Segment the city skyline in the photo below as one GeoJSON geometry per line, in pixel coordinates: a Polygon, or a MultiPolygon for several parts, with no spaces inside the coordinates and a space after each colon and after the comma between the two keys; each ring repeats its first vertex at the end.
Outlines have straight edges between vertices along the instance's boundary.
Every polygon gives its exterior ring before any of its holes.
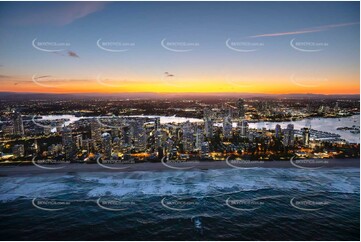
{"type": "Polygon", "coordinates": [[[171,3],[119,2],[115,3],[101,2],[31,3],[1,3],[0,18],[1,51],[0,70],[1,92],[58,93],[196,93],[253,93],[276,94],[298,93],[333,94],[359,94],[359,2],[353,2],[319,2],[253,3],[245,2],[223,3],[171,3]]]}
{"type": "Polygon", "coordinates": [[[83,1],[33,2],[0,2],[0,199],[1,205],[0,235],[4,240],[161,241],[335,241],[352,241],[360,238],[360,2],[313,2],[239,1],[235,2],[143,1],[94,2],[83,1]]]}

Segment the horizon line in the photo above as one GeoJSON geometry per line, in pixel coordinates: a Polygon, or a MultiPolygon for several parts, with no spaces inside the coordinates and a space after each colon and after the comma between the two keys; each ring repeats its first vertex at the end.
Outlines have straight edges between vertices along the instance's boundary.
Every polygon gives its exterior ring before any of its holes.
{"type": "Polygon", "coordinates": [[[58,92],[28,92],[24,91],[20,92],[12,91],[0,91],[0,93],[24,94],[49,94],[58,95],[65,94],[63,95],[69,94],[67,95],[76,94],[84,95],[88,94],[105,95],[110,95],[115,94],[113,95],[124,94],[146,94],[169,95],[169,94],[176,95],[183,95],[188,94],[209,95],[222,94],[226,95],[235,94],[233,95],[240,94],[265,95],[323,95],[327,96],[334,95],[359,95],[360,97],[360,93],[265,93],[243,92],[58,92]]]}

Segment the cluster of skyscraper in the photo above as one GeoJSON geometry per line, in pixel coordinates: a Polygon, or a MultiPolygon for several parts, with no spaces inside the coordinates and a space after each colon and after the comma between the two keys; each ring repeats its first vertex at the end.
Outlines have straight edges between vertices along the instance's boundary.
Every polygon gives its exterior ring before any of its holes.
{"type": "MultiPolygon", "coordinates": [[[[80,134],[73,139],[71,132],[68,128],[63,128],[63,149],[66,155],[69,159],[75,155],[76,150],[84,149],[90,152],[101,154],[104,159],[117,158],[126,154],[134,153],[157,154],[158,158],[165,155],[169,157],[187,157],[187,154],[193,154],[197,153],[200,157],[205,158],[209,157],[210,147],[215,138],[218,137],[221,142],[231,142],[236,136],[245,140],[252,140],[259,134],[255,132],[249,132],[249,125],[245,118],[245,106],[243,98],[237,101],[237,107],[222,110],[221,115],[208,107],[204,108],[203,113],[203,123],[192,122],[188,121],[180,124],[171,123],[161,124],[160,118],[147,118],[143,117],[131,118],[118,117],[104,118],[94,118],[89,120],[91,138],[83,140],[80,134]],[[234,119],[234,110],[237,114],[234,119]]],[[[283,131],[278,123],[275,129],[275,138],[281,140],[285,147],[290,147],[294,146],[295,136],[295,132],[293,124],[289,124],[283,131]]],[[[309,130],[306,128],[302,129],[304,144],[308,146],[310,135],[309,130]]]]}
{"type": "MultiPolygon", "coordinates": [[[[97,154],[101,154],[103,158],[107,159],[114,158],[119,158],[119,155],[124,156],[124,154],[137,153],[157,154],[158,157],[166,156],[171,157],[187,156],[187,153],[198,153],[201,157],[205,158],[209,157],[210,145],[214,136],[216,127],[214,122],[216,118],[215,113],[209,108],[204,108],[204,123],[193,123],[189,121],[178,124],[174,123],[160,124],[160,118],[147,118],[139,117],[135,118],[123,117],[99,118],[88,119],[90,128],[91,137],[84,139],[82,135],[72,136],[71,130],[67,127],[62,128],[62,140],[63,150],[67,159],[72,159],[80,149],[97,154]]],[[[238,107],[238,121],[236,129],[241,137],[247,137],[248,131],[248,125],[247,121],[243,120],[245,112],[244,107],[244,102],[241,98],[237,103],[238,107]]],[[[233,136],[233,126],[230,112],[225,112],[223,119],[222,132],[221,139],[228,142],[233,136]]]]}
{"type": "MultiPolygon", "coordinates": [[[[238,99],[235,106],[229,105],[216,110],[209,107],[203,108],[203,122],[166,123],[161,124],[160,117],[110,117],[84,118],[78,122],[89,131],[83,132],[74,131],[68,126],[61,127],[62,144],[53,144],[48,147],[48,153],[54,156],[64,154],[67,161],[81,157],[100,154],[103,159],[119,159],[131,154],[141,154],[145,156],[154,156],[160,158],[164,156],[171,158],[187,158],[188,154],[197,155],[202,158],[208,158],[211,151],[215,151],[219,147],[225,147],[220,143],[236,144],[251,142],[261,138],[266,143],[270,142],[270,138],[266,134],[265,128],[260,132],[256,130],[249,130],[249,125],[245,118],[246,111],[244,99],[238,99]]],[[[282,142],[284,147],[291,147],[295,145],[295,130],[293,124],[289,124],[283,131],[278,123],[273,134],[276,139],[282,142]]],[[[24,135],[23,121],[20,112],[14,112],[12,118],[12,133],[17,136],[24,135]]],[[[302,128],[302,135],[303,145],[308,146],[310,139],[310,132],[309,128],[302,128]]],[[[13,146],[13,155],[20,156],[24,155],[24,144],[13,146]]],[[[34,147],[35,152],[39,150],[34,147]]]]}

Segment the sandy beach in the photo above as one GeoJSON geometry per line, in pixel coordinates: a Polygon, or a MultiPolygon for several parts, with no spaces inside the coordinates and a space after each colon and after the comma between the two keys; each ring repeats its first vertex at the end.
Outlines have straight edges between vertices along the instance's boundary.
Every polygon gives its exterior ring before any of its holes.
{"type": "Polygon", "coordinates": [[[124,172],[147,171],[153,171],[157,172],[166,171],[191,171],[198,170],[221,169],[241,169],[264,168],[283,168],[306,169],[311,170],[329,168],[335,168],[360,167],[360,159],[335,159],[313,160],[286,161],[197,161],[183,162],[151,163],[119,164],[81,164],[77,163],[58,165],[35,165],[31,163],[29,165],[15,166],[0,166],[0,176],[12,176],[31,175],[57,173],[61,173],[98,172],[124,172]]]}

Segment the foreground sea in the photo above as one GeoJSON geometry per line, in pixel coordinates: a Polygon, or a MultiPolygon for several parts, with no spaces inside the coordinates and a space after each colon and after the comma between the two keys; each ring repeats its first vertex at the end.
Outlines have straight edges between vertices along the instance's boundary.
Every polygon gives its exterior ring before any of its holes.
{"type": "Polygon", "coordinates": [[[29,174],[22,174],[0,177],[0,235],[3,240],[360,240],[360,171],[358,167],[333,167],[317,169],[279,168],[256,168],[242,169],[226,168],[222,169],[114,172],[69,172],[29,174]]]}

